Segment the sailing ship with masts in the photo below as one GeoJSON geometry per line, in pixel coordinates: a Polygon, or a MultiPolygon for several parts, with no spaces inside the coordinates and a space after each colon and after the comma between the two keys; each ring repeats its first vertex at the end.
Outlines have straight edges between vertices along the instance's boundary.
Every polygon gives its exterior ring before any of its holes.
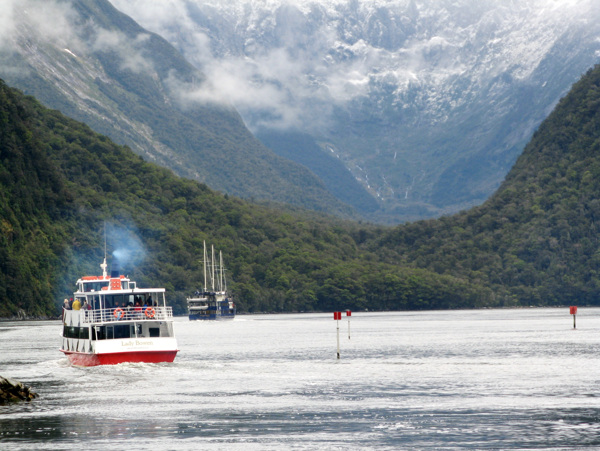
{"type": "Polygon", "coordinates": [[[236,314],[236,309],[233,300],[228,292],[224,264],[221,250],[219,256],[218,263],[215,257],[215,250],[213,245],[211,245],[211,252],[209,257],[206,246],[206,242],[204,242],[203,262],[204,278],[203,290],[197,290],[193,296],[187,298],[188,312],[190,320],[210,320],[233,319],[236,314]]]}

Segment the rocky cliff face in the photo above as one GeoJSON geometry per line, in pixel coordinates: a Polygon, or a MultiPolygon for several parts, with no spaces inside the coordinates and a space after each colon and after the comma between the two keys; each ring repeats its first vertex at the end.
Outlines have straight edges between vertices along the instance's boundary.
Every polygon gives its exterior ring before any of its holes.
{"type": "MultiPolygon", "coordinates": [[[[286,0],[173,0],[169,2],[141,0],[112,0],[115,5],[147,27],[165,37],[207,75],[207,85],[201,96],[207,101],[232,100],[252,130],[269,140],[272,134],[290,131],[307,133],[326,152],[336,157],[336,163],[315,162],[314,166],[343,164],[363,186],[379,200],[379,217],[395,220],[437,215],[480,203],[495,190],[540,122],[580,76],[597,61],[600,48],[600,4],[592,0],[531,0],[505,2],[473,0],[315,0],[306,2],[286,0]]],[[[289,156],[303,151],[302,145],[290,150],[289,140],[279,140],[288,143],[274,150],[289,156]]]]}
{"type": "Polygon", "coordinates": [[[170,168],[180,175],[203,182],[214,189],[245,198],[283,202],[344,215],[353,215],[352,209],[335,198],[317,177],[303,166],[280,157],[264,146],[250,133],[239,114],[229,102],[205,102],[198,99],[204,91],[205,75],[191,64],[164,39],[142,28],[133,19],[118,11],[106,0],[4,0],[0,20],[0,77],[9,84],[37,98],[45,104],[89,125],[96,131],[105,134],[120,144],[125,144],[146,159],[170,168]]]}

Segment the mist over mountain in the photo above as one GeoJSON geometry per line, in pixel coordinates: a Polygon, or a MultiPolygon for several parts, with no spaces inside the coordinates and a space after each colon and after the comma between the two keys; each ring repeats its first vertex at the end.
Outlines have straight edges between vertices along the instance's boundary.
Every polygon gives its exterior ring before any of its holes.
{"type": "Polygon", "coordinates": [[[315,168],[348,169],[356,180],[379,201],[378,219],[396,221],[446,214],[483,202],[499,185],[535,130],[574,82],[598,60],[600,48],[600,2],[592,0],[533,0],[511,1],[477,0],[238,0],[113,0],[114,5],[150,30],[162,35],[206,76],[193,98],[212,104],[231,101],[252,131],[279,153],[315,168]],[[307,163],[303,153],[318,146],[329,158],[307,163]],[[299,144],[281,135],[305,137],[299,144]]]}
{"type": "Polygon", "coordinates": [[[86,123],[96,131],[105,134],[118,143],[125,144],[146,159],[171,169],[177,174],[206,183],[214,189],[244,198],[285,203],[346,216],[353,215],[352,209],[330,193],[320,179],[303,166],[275,154],[252,135],[233,106],[228,102],[206,103],[195,98],[203,91],[204,74],[192,65],[164,39],[138,25],[134,20],[117,10],[106,0],[2,0],[0,18],[0,77],[29,95],[33,95],[47,106],[86,123]]]}
{"type": "Polygon", "coordinates": [[[0,316],[41,316],[56,313],[62,299],[72,290],[72,280],[98,267],[104,253],[103,223],[107,223],[108,254],[116,255],[125,246],[133,258],[123,259],[124,269],[142,285],[165,286],[179,312],[184,313],[186,294],[195,289],[203,271],[197,256],[204,240],[211,239],[227,258],[239,311],[267,311],[406,310],[545,305],[598,305],[600,297],[600,64],[579,80],[538,129],[498,190],[482,205],[454,215],[390,227],[347,221],[299,209],[269,208],[219,193],[195,181],[179,178],[166,169],[147,162],[84,125],[47,108],[0,81],[0,316]]]}

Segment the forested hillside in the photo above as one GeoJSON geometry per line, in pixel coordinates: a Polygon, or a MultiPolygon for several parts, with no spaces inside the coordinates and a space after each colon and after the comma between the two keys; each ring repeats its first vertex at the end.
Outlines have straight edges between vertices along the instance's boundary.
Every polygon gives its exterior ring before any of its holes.
{"type": "Polygon", "coordinates": [[[55,272],[61,266],[59,258],[69,238],[63,217],[73,200],[66,188],[64,178],[47,157],[44,145],[37,141],[29,125],[23,121],[26,116],[25,105],[2,85],[0,92],[0,316],[15,315],[19,308],[31,315],[42,315],[52,311],[55,304],[56,282],[55,272]]]}
{"type": "Polygon", "coordinates": [[[268,208],[215,192],[197,182],[180,178],[90,130],[87,126],[41,106],[38,102],[0,83],[0,225],[0,317],[14,316],[21,312],[30,316],[57,315],[61,301],[73,291],[75,279],[86,274],[97,274],[104,254],[104,226],[108,231],[108,254],[123,246],[135,250],[135,258],[123,264],[123,271],[143,286],[165,286],[175,304],[176,313],[184,313],[185,296],[200,286],[202,241],[206,240],[223,251],[239,311],[308,311],[350,308],[355,310],[445,308],[487,305],[490,294],[485,288],[448,276],[440,276],[425,270],[382,263],[375,253],[362,249],[365,242],[381,234],[383,229],[324,217],[302,210],[268,208]]]}
{"type": "Polygon", "coordinates": [[[600,66],[585,75],[544,122],[497,193],[482,206],[457,215],[390,228],[341,221],[301,210],[260,206],[218,193],[196,182],[179,178],[167,170],[143,161],[139,156],[55,111],[46,110],[34,100],[0,84],[0,316],[13,316],[21,310],[30,316],[57,313],[59,300],[68,295],[77,276],[98,271],[103,254],[103,229],[107,223],[109,253],[124,245],[136,250],[135,263],[125,263],[123,271],[143,285],[166,286],[175,301],[177,313],[183,313],[185,295],[198,287],[201,274],[199,254],[204,239],[223,251],[233,282],[232,286],[240,311],[325,311],[333,309],[376,310],[426,309],[531,305],[600,304],[600,244],[598,238],[600,206],[600,66]],[[120,230],[125,238],[113,239],[120,230]]]}
{"type": "Polygon", "coordinates": [[[144,29],[129,17],[119,12],[106,0],[74,0],[39,2],[24,0],[7,6],[7,20],[0,29],[0,77],[12,86],[39,99],[43,104],[81,121],[120,144],[128,145],[135,153],[172,170],[179,175],[205,183],[214,189],[244,198],[282,202],[320,211],[334,212],[343,217],[351,217],[357,213],[330,193],[322,181],[304,166],[277,155],[259,142],[250,132],[235,109],[230,104],[196,101],[202,93],[200,85],[205,75],[190,64],[163,38],[144,29]],[[51,20],[56,26],[46,26],[51,20]]]}
{"type": "Polygon", "coordinates": [[[496,297],[515,305],[600,304],[600,67],[596,66],[584,76],[541,125],[498,191],[483,205],[458,215],[437,220],[418,222],[391,230],[372,242],[370,248],[387,261],[426,269],[489,287],[496,297]]]}
{"type": "Polygon", "coordinates": [[[451,0],[234,0],[184,0],[156,1],[148,8],[148,0],[111,0],[116,7],[171,42],[192,64],[202,69],[221,93],[226,91],[253,132],[278,153],[306,165],[318,175],[326,171],[329,190],[357,191],[337,168],[344,165],[375,199],[357,196],[353,207],[389,225],[450,214],[483,203],[496,191],[536,129],[563,95],[598,58],[600,47],[600,2],[596,0],[523,0],[519,1],[451,0]],[[231,74],[246,89],[230,90],[231,78],[222,74],[231,74]],[[375,200],[380,208],[374,211],[370,206],[375,200]],[[297,140],[298,132],[304,136],[300,146],[297,140]]]}

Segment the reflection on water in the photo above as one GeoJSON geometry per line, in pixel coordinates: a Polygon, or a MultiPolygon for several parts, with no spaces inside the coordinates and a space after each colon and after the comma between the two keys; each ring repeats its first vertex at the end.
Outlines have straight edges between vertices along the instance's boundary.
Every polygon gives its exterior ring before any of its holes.
{"type": "Polygon", "coordinates": [[[568,309],[529,309],[523,310],[359,314],[352,316],[352,339],[347,338],[344,320],[341,325],[341,360],[336,360],[336,323],[326,314],[241,316],[232,322],[194,324],[181,317],[175,323],[180,352],[173,364],[128,364],[87,368],[72,367],[58,350],[60,322],[0,322],[0,375],[15,378],[31,386],[41,396],[31,403],[7,406],[0,409],[0,449],[97,449],[150,448],[158,450],[183,449],[400,449],[423,448],[449,449],[600,448],[600,413],[597,352],[600,335],[600,309],[579,309],[578,329],[573,331],[568,309]]]}

